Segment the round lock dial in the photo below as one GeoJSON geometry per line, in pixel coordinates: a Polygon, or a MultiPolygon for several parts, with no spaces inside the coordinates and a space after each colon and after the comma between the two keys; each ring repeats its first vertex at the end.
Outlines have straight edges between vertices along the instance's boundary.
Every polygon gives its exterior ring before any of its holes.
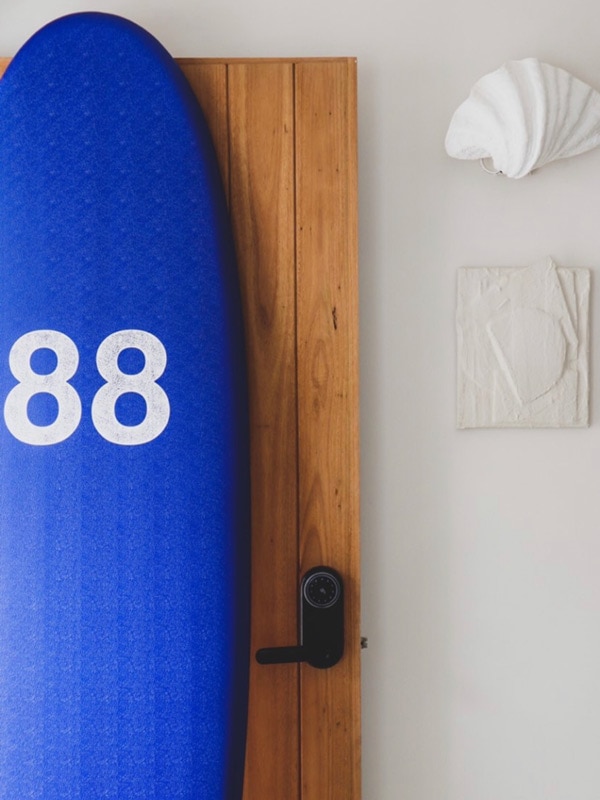
{"type": "Polygon", "coordinates": [[[311,606],[319,608],[327,608],[334,604],[340,595],[340,587],[338,582],[331,574],[323,573],[315,573],[306,583],[304,589],[304,594],[307,601],[311,606]]]}

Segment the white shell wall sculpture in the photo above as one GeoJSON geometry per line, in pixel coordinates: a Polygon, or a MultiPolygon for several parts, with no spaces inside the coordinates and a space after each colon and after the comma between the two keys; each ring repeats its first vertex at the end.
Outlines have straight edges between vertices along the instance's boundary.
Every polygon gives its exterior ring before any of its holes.
{"type": "Polygon", "coordinates": [[[562,69],[543,63],[533,57],[517,61],[509,61],[497,70],[483,77],[474,85],[469,96],[454,113],[445,141],[447,154],[458,159],[481,159],[483,164],[491,162],[489,171],[499,172],[511,178],[521,178],[551,161],[579,154],[600,145],[600,93],[562,69]]]}

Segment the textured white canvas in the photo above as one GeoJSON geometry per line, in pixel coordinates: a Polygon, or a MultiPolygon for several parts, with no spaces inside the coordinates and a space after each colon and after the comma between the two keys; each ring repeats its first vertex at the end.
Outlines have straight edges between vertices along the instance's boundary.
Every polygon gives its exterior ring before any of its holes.
{"type": "Polygon", "coordinates": [[[586,269],[557,268],[549,257],[527,268],[466,268],[459,270],[457,298],[457,424],[459,428],[498,427],[583,427],[588,425],[588,373],[590,272],[586,269]]]}

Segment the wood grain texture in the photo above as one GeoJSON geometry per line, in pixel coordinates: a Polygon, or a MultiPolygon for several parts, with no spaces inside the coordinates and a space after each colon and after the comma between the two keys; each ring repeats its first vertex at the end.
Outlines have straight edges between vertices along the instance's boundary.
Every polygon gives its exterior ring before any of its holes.
{"type": "Polygon", "coordinates": [[[298,363],[299,485],[301,572],[317,564],[331,565],[341,572],[346,585],[346,654],[340,663],[328,671],[301,668],[301,740],[302,800],[354,800],[360,797],[360,706],[359,563],[358,350],[356,107],[356,66],[353,60],[319,64],[301,63],[296,66],[296,120],[298,363]]]}
{"type": "Polygon", "coordinates": [[[227,64],[211,63],[211,64],[187,61],[180,65],[190,85],[193,90],[206,117],[220,165],[222,178],[226,193],[229,200],[229,149],[227,87],[227,64]]]}
{"type": "Polygon", "coordinates": [[[207,58],[177,58],[176,60],[179,64],[184,65],[188,63],[200,63],[204,64],[225,63],[229,65],[246,64],[252,65],[269,63],[276,64],[289,64],[294,65],[300,63],[322,63],[346,61],[355,59],[342,58],[338,56],[326,57],[319,56],[315,57],[264,57],[260,58],[248,57],[240,57],[224,59],[219,57],[207,58]]]}
{"type": "MultiPolygon", "coordinates": [[[[250,386],[253,531],[252,653],[261,647],[294,644],[297,638],[297,598],[298,542],[297,519],[297,445],[295,331],[295,284],[293,68],[289,65],[273,64],[237,64],[229,66],[229,110],[231,145],[231,207],[245,309],[250,386]]],[[[299,669],[297,665],[260,666],[252,658],[245,800],[261,800],[268,797],[296,800],[299,790],[299,726],[298,711],[299,669]]]]}

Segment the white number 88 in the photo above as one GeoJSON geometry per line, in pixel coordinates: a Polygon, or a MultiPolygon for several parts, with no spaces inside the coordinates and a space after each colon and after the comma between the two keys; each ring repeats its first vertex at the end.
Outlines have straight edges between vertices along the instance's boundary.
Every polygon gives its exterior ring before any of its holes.
{"type": "MultiPolygon", "coordinates": [[[[91,412],[94,425],[103,438],[118,445],[140,445],[153,440],[163,432],[169,421],[170,405],[166,393],[156,382],[166,369],[167,355],[164,346],[156,336],[145,331],[131,329],[119,331],[108,336],[100,345],[96,358],[98,370],[106,382],[98,391],[93,400],[91,412]],[[123,425],[116,417],[116,403],[120,395],[131,393],[141,395],[146,404],[146,416],[138,425],[123,425]],[[119,355],[126,349],[137,349],[143,353],[145,361],[143,369],[135,374],[124,373],[118,366],[119,355]]],[[[9,355],[9,364],[12,374],[19,382],[9,393],[5,401],[4,414],[6,426],[15,438],[29,445],[51,445],[64,441],[72,435],[79,425],[82,414],[81,399],[69,381],[77,373],[79,354],[75,343],[63,333],[52,330],[39,330],[24,334],[14,343],[9,355]],[[56,419],[50,425],[38,425],[29,420],[28,403],[34,395],[51,394],[57,400],[58,412],[56,419]],[[39,349],[49,349],[55,353],[57,362],[55,369],[47,374],[36,373],[31,366],[31,356],[39,349]]]]}

